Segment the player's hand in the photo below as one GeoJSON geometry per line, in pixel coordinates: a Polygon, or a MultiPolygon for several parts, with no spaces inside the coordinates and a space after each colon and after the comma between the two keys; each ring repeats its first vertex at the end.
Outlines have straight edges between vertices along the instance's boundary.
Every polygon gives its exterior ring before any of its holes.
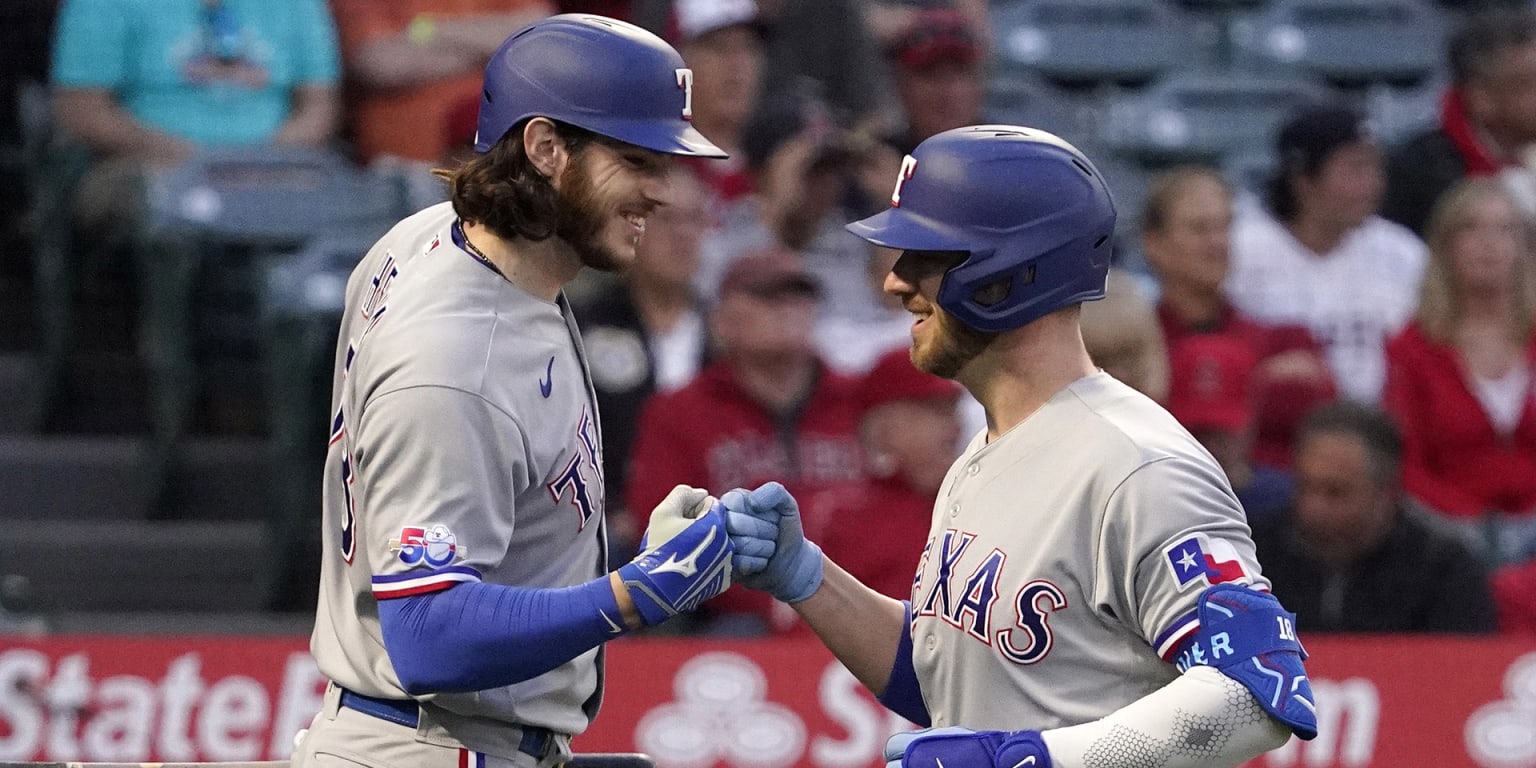
{"type": "Polygon", "coordinates": [[[724,591],[730,586],[732,545],[727,534],[723,510],[715,505],[671,535],[668,539],[643,550],[634,560],[618,569],[618,573],[645,625],[656,625],[681,612],[691,611],[704,601],[724,591]]]}
{"type": "Polygon", "coordinates": [[[717,500],[705,490],[681,484],[676,486],[652,511],[647,528],[641,538],[639,551],[643,552],[666,543],[687,527],[699,516],[715,504],[717,500]]]}
{"type": "Polygon", "coordinates": [[[738,489],[726,493],[722,498],[729,533],[736,551],[732,562],[740,583],[751,588],[768,592],[785,603],[795,603],[810,597],[821,585],[823,578],[823,556],[819,547],[805,538],[797,501],[780,483],[769,482],[750,492],[738,489]]]}
{"type": "Polygon", "coordinates": [[[897,733],[888,739],[884,752],[887,768],[1051,768],[1051,759],[1039,731],[975,731],[966,728],[950,726],[897,733]]]}

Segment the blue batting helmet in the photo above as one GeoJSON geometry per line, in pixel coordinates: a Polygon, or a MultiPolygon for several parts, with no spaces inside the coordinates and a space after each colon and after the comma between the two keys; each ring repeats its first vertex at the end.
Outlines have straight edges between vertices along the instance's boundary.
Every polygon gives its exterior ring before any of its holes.
{"type": "Polygon", "coordinates": [[[877,245],[898,249],[964,251],[970,256],[944,275],[936,303],[961,322],[979,331],[995,333],[1018,328],[1070,304],[1104,298],[1117,211],[1102,175],[1079,150],[1055,135],[1032,128],[988,124],[944,131],[922,142],[904,160],[889,210],[848,225],[848,230],[877,245]]]}
{"type": "Polygon", "coordinates": [[[476,152],[486,152],[519,122],[532,117],[544,117],[590,130],[606,137],[664,153],[726,158],[726,154],[690,125],[692,102],[692,74],[676,50],[657,36],[633,24],[590,14],[561,14],[535,22],[508,38],[486,65],[475,144],[476,152]]]}

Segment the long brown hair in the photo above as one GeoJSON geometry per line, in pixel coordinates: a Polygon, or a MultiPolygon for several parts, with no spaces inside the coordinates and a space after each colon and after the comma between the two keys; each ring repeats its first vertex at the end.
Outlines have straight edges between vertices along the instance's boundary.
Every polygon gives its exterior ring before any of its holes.
{"type": "MultiPolygon", "coordinates": [[[[523,135],[529,119],[515,125],[487,152],[474,156],[452,169],[435,169],[432,173],[448,182],[451,200],[455,211],[462,220],[482,225],[500,238],[541,241],[555,235],[559,221],[558,195],[550,180],[533,166],[524,147],[523,135]]],[[[588,142],[598,136],[590,131],[556,121],[551,121],[574,160],[588,142]]]]}
{"type": "Polygon", "coordinates": [[[1514,292],[1510,332],[1511,339],[1523,346],[1530,337],[1536,317],[1536,268],[1530,248],[1531,232],[1520,213],[1520,208],[1497,179],[1489,177],[1472,177],[1458,182],[1438,198],[1427,221],[1425,232],[1429,255],[1421,286],[1416,319],[1425,336],[1443,343],[1449,342],[1455,327],[1465,311],[1457,286],[1451,251],[1454,239],[1468,225],[1474,206],[1489,198],[1498,198],[1505,201],[1521,220],[1522,256],[1516,260],[1510,277],[1514,292]]]}

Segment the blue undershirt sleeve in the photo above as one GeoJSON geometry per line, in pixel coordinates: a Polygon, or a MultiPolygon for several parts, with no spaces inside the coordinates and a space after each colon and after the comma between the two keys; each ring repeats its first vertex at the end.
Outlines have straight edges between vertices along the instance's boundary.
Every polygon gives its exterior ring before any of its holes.
{"type": "Polygon", "coordinates": [[[923,698],[912,660],[913,652],[911,633],[912,614],[910,601],[903,601],[905,612],[900,639],[894,663],[884,692],[878,697],[878,701],[892,711],[923,727],[931,727],[931,718],[923,698]]]}
{"type": "Polygon", "coordinates": [[[466,692],[502,687],[537,677],[626,631],[607,574],[589,583],[566,588],[532,589],[474,582],[459,584],[438,592],[378,601],[381,625],[386,651],[403,686],[412,696],[443,692],[466,692]]]}

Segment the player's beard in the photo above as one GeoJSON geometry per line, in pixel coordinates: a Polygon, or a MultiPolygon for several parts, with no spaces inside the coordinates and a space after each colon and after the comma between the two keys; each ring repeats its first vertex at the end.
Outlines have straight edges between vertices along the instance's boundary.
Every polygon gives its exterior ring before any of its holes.
{"type": "Polygon", "coordinates": [[[613,252],[603,241],[602,236],[614,213],[604,204],[587,171],[584,154],[578,153],[567,166],[561,175],[557,198],[559,214],[555,234],[571,246],[585,266],[604,272],[622,271],[630,261],[613,252]]]}
{"type": "Polygon", "coordinates": [[[947,313],[936,308],[932,317],[935,326],[931,333],[923,334],[924,338],[916,339],[910,355],[914,366],[920,370],[948,379],[955,379],[968,363],[979,355],[990,345],[995,335],[981,332],[964,325],[947,313]]]}

